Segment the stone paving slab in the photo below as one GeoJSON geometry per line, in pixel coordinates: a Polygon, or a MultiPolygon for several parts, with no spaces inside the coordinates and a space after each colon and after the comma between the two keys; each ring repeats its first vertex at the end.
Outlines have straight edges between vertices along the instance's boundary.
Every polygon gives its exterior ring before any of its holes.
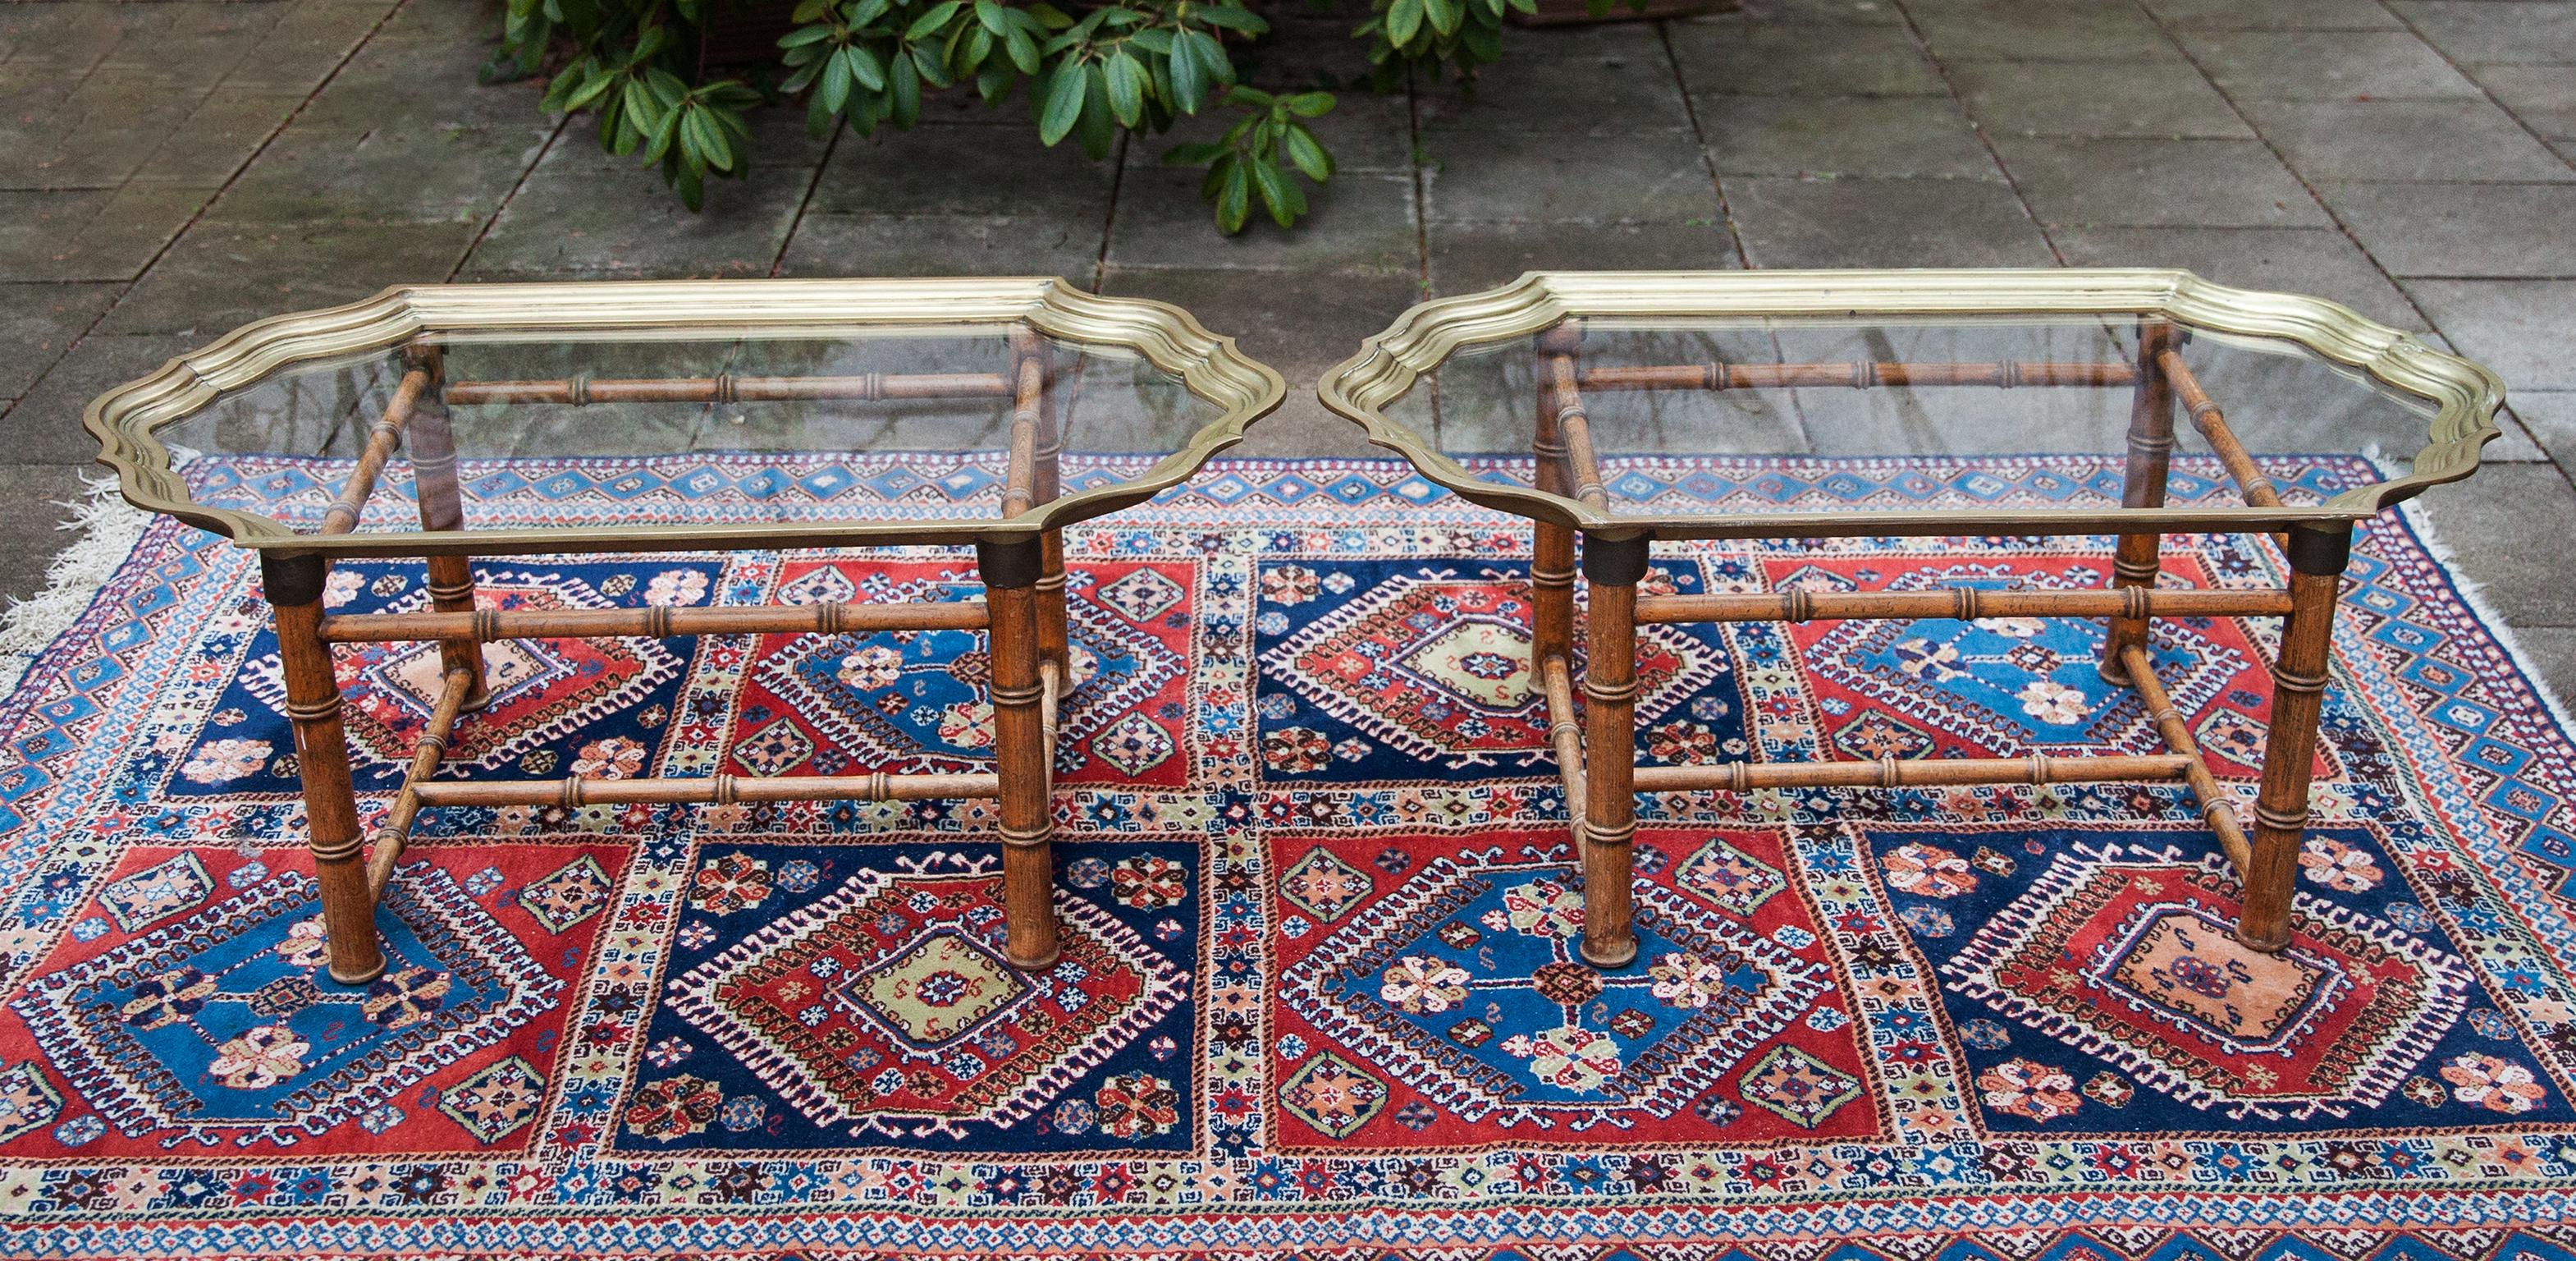
{"type": "MultiPolygon", "coordinates": [[[[564,126],[535,112],[540,83],[478,83],[498,23],[494,0],[175,0],[146,4],[47,0],[0,5],[0,505],[0,594],[32,592],[93,448],[76,421],[89,398],[249,319],[415,281],[852,274],[1057,274],[1087,288],[1180,301],[1295,381],[1290,404],[1243,449],[1264,455],[1373,455],[1353,427],[1320,411],[1308,387],[1411,301],[1502,284],[1528,268],[2181,265],[2234,284],[2318,293],[2486,361],[2513,387],[2509,431],[2478,478],[2427,495],[2429,517],[2562,691],[2576,686],[2576,590],[2530,558],[2529,539],[2576,533],[2576,372],[2565,349],[2576,301],[2576,7],[2553,0],[1749,0],[1746,13],[1506,34],[1507,56],[1471,93],[1428,81],[1386,94],[1349,91],[1319,126],[1343,167],[1299,230],[1214,234],[1190,173],[1160,165],[1167,146],[1217,135],[1218,117],[1123,142],[1108,162],[1037,143],[1022,112],[934,97],[918,131],[808,139],[798,108],[762,112],[758,178],[712,183],[703,215],[683,211],[652,172],[599,151],[587,119],[564,126]]],[[[1362,72],[1346,19],[1283,6],[1274,38],[1245,51],[1253,82],[1276,89],[1339,85],[1362,72]]]]}

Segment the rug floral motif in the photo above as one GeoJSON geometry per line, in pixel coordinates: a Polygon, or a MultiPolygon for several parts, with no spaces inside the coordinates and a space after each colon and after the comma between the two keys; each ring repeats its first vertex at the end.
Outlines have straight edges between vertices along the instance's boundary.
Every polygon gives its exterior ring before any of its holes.
{"type": "MultiPolygon", "coordinates": [[[[2228,935],[2242,893],[2175,785],[1652,793],[1639,799],[1636,963],[1607,973],[1579,962],[1582,892],[1528,654],[1527,527],[1457,502],[1391,462],[1237,462],[1068,538],[1074,675],[1057,769],[1059,966],[1029,975],[1004,963],[990,804],[837,802],[431,810],[379,916],[389,970],[362,988],[328,980],[272,634],[245,554],[161,522],[0,708],[0,1252],[62,1256],[653,1255],[1860,1259],[2565,1257],[2576,1168],[2576,748],[2532,683],[2404,518],[2366,523],[2347,582],[2289,947],[2254,955],[2228,935]]],[[[980,632],[496,643],[491,707],[460,726],[451,775],[818,775],[990,768],[989,658],[980,632]]],[[[1636,750],[1656,764],[2158,750],[2136,698],[2099,680],[2100,622],[1930,619],[1652,628],[1642,636],[1636,750]]],[[[674,520],[752,496],[774,517],[884,514],[891,496],[987,485],[993,470],[936,455],[856,461],[716,454],[645,468],[613,460],[469,465],[473,514],[494,524],[674,520]]],[[[942,549],[496,560],[477,569],[495,608],[974,599],[972,560],[942,549]]],[[[1659,545],[1647,585],[1664,592],[2097,587],[2107,576],[2104,540],[1967,537],[1659,545]]],[[[2113,464],[2037,457],[1993,462],[1636,460],[1613,470],[1624,496],[1719,506],[1876,502],[2061,504],[2118,495],[2113,464]]],[[[2249,803],[2270,701],[2271,623],[2172,618],[2149,647],[2225,786],[2249,803]]],[[[435,652],[374,645],[340,654],[364,815],[382,812],[438,683],[435,652]]],[[[318,515],[333,471],[309,462],[246,459],[192,469],[203,497],[318,515]]],[[[2278,560],[2250,539],[2170,536],[2164,581],[2202,589],[2274,585],[2278,560]]],[[[355,561],[332,575],[335,611],[409,611],[426,600],[415,565],[355,561]]],[[[2270,470],[2291,495],[2326,495],[2366,469],[2282,459],[2270,470]]],[[[2224,493],[2186,460],[2176,501],[2224,493]]]]}

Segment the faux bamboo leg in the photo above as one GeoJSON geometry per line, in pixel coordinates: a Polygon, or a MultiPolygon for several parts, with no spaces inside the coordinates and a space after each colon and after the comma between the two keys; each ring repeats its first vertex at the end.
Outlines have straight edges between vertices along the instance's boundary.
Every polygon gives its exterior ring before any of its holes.
{"type": "MultiPolygon", "coordinates": [[[[1575,564],[1574,532],[1571,527],[1544,521],[1534,522],[1532,573],[1533,605],[1532,640],[1532,678],[1537,678],[1547,657],[1562,656],[1571,661],[1575,564]]],[[[1559,423],[1560,396],[1543,372],[1539,389],[1534,445],[1536,488],[1563,496],[1571,493],[1565,469],[1567,450],[1559,423]]],[[[1580,340],[1571,328],[1560,327],[1541,336],[1540,349],[1549,354],[1568,354],[1580,340]]]]}
{"type": "Polygon", "coordinates": [[[328,971],[332,979],[346,985],[365,985],[381,974],[385,965],[375,930],[341,710],[342,702],[329,647],[317,637],[328,565],[320,556],[263,554],[263,585],[274,613],[301,784],[308,814],[308,840],[319,884],[328,944],[328,971]]]}
{"type": "Polygon", "coordinates": [[[1000,783],[1000,830],[1003,847],[1003,893],[1008,933],[1006,956],[1016,966],[1031,970],[1050,967],[1060,954],[1052,897],[1050,750],[1046,747],[1037,583],[1043,570],[1043,546],[1032,537],[1003,544],[979,544],[979,566],[987,591],[996,767],[1000,783]]]}
{"type": "Polygon", "coordinates": [[[2282,627],[2280,652],[2274,668],[2274,696],[2245,879],[2245,905],[2236,933],[2241,944],[2267,953],[2282,948],[2290,938],[2289,912],[2298,856],[2308,819],[2310,786],[2331,651],[2332,627],[2340,580],[2349,558],[2350,526],[2297,526],[2288,532],[2293,608],[2282,627]]]}
{"type": "Polygon", "coordinates": [[[1633,718],[1637,691],[1634,622],[1636,587],[1647,567],[1649,540],[1643,536],[1612,540],[1587,537],[1582,568],[1590,590],[1584,691],[1586,699],[1586,816],[1581,854],[1584,874],[1585,921],[1581,955],[1596,967],[1614,969],[1630,964],[1638,951],[1633,929],[1631,850],[1635,828],[1633,785],[1635,753],[1633,718]]]}
{"type": "MultiPolygon", "coordinates": [[[[464,523],[451,424],[443,404],[429,404],[413,418],[407,437],[422,528],[429,531],[462,531],[464,523]]],[[[435,610],[445,613],[472,613],[476,607],[471,558],[463,556],[434,556],[427,559],[427,588],[435,610]]],[[[457,669],[470,670],[474,683],[463,704],[467,712],[480,710],[490,701],[480,642],[465,639],[441,641],[442,676],[457,669]]],[[[440,366],[437,350],[433,347],[417,351],[416,360],[427,363],[434,383],[440,366]]]]}
{"type": "MultiPolygon", "coordinates": [[[[1063,443],[1062,399],[1058,395],[1051,352],[1043,337],[1023,332],[1013,337],[1015,375],[1020,367],[1034,365],[1039,371],[1039,388],[1031,410],[1034,420],[1030,499],[1033,506],[1049,503],[1061,495],[1061,454],[1063,443]]],[[[1039,608],[1039,649],[1043,661],[1056,672],[1061,688],[1069,690],[1072,684],[1063,538],[1061,530],[1048,530],[1043,537],[1042,570],[1037,585],[1039,608]]]]}
{"type": "MultiPolygon", "coordinates": [[[[2139,326],[2138,370],[2128,431],[2123,503],[2125,508],[2153,508],[2165,504],[2171,456],[2174,448],[2174,394],[2170,383],[2157,367],[2156,357],[2173,343],[2171,324],[2142,322],[2139,326]]],[[[2160,572],[2161,534],[2121,534],[2114,554],[2113,587],[2153,589],[2160,572]]],[[[2146,645],[2149,626],[2146,616],[2113,616],[2097,673],[2112,684],[2128,682],[2125,648],[2146,645]]]]}

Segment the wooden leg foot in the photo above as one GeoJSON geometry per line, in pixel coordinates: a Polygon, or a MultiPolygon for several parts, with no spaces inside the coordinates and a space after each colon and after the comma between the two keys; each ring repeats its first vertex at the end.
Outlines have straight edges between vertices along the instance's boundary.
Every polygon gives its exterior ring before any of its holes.
{"type": "Polygon", "coordinates": [[[1641,537],[1615,540],[1590,539],[1582,563],[1592,593],[1587,628],[1586,696],[1586,817],[1580,854],[1584,880],[1585,919],[1580,954],[1588,962],[1605,969],[1626,966],[1638,953],[1633,928],[1634,748],[1633,716],[1637,690],[1634,624],[1636,585],[1644,576],[1650,544],[1641,537]]]}
{"type": "Polygon", "coordinates": [[[2245,900],[2236,938],[2250,949],[2269,952],[2280,949],[2291,938],[2290,912],[2300,850],[2308,820],[2310,787],[2330,660],[2334,607],[2349,552],[2350,526],[2293,528],[2289,535],[2291,609],[2282,630],[2266,749],[2249,845],[2250,861],[2244,874],[2245,900]]]}
{"type": "Polygon", "coordinates": [[[330,647],[319,638],[327,563],[317,556],[277,556],[263,556],[263,589],[273,608],[301,785],[307,811],[309,845],[316,867],[328,948],[328,975],[341,984],[358,985],[373,981],[386,967],[374,925],[374,902],[367,879],[338,688],[330,647]]]}
{"type": "Polygon", "coordinates": [[[1033,538],[1010,543],[979,545],[979,566],[987,588],[996,766],[1000,782],[1000,829],[1003,848],[1003,899],[1008,929],[1007,957],[1016,966],[1036,970],[1054,965],[1060,950],[1053,901],[1051,774],[1043,711],[1041,614],[1038,584],[1043,568],[1041,543],[1033,538]]]}

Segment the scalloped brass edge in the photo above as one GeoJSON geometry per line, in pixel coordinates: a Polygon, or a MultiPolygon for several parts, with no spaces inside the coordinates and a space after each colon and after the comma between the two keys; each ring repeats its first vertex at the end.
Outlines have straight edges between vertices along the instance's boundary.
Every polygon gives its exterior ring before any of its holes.
{"type": "Polygon", "coordinates": [[[1086,294],[1053,277],[996,278],[643,281],[398,286],[343,306],[265,317],[99,396],[84,410],[83,425],[101,445],[97,462],[113,470],[127,502],[217,533],[243,546],[349,557],[890,544],[951,544],[1018,539],[1139,503],[1184,480],[1285,399],[1285,378],[1167,302],[1086,294]],[[298,533],[271,517],[195,503],[156,430],[293,363],[389,348],[423,335],[445,332],[735,330],[925,324],[1025,324],[1054,338],[1131,348],[1224,412],[1135,479],[1067,495],[1007,519],[757,523],[624,529],[609,527],[361,533],[322,537],[298,533]]]}
{"type": "Polygon", "coordinates": [[[2474,473],[2484,444],[2502,435],[2493,418],[2505,398],[2502,380],[2478,363],[2440,352],[2335,302],[2299,295],[2237,289],[2167,268],[1700,272],[1530,272],[1499,288],[1427,301],[1410,308],[1319,382],[1316,395],[1327,409],[1364,426],[1371,443],[1400,453],[1428,478],[1477,504],[1610,537],[1649,533],[1665,538],[1804,537],[1845,531],[1855,516],[1876,533],[1921,535],[2115,521],[2121,529],[2250,531],[2366,517],[2433,486],[2474,473]],[[1703,317],[1880,316],[2155,315],[2214,331],[2283,339],[2435,405],[2426,443],[2406,475],[2345,491],[2314,507],[2254,508],[2062,509],[1940,513],[1883,511],[1692,516],[1607,514],[1575,499],[1480,478],[1382,411],[1461,346],[1533,334],[1570,317],[1703,317]]]}

